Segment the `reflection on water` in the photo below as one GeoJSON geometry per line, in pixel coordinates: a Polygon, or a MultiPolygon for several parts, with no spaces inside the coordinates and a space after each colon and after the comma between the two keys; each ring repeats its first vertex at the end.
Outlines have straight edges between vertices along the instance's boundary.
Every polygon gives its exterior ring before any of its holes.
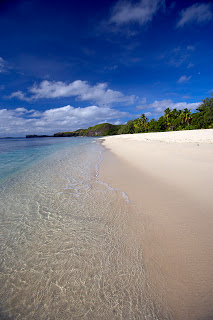
{"type": "Polygon", "coordinates": [[[1,232],[0,237],[1,250],[0,281],[1,319],[33,319],[37,320],[56,319],[168,319],[167,314],[162,315],[161,307],[151,299],[147,282],[142,252],[134,241],[134,237],[128,225],[128,219],[135,209],[122,197],[122,193],[96,181],[95,169],[101,146],[96,143],[89,143],[64,149],[40,161],[38,166],[30,168],[7,181],[0,189],[1,212],[0,219],[1,232]]]}

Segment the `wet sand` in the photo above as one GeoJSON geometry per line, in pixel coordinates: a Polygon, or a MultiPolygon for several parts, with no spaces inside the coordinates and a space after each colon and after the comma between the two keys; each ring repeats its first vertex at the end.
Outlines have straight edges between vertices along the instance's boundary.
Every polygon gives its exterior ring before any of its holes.
{"type": "Polygon", "coordinates": [[[118,188],[126,193],[139,212],[139,217],[133,214],[128,225],[145,255],[148,278],[147,282],[154,299],[159,300],[169,306],[173,319],[196,319],[202,320],[213,319],[213,256],[212,252],[213,236],[213,129],[175,132],[125,135],[104,138],[103,144],[106,148],[103,155],[103,161],[100,167],[99,179],[107,183],[114,188],[118,188]]]}

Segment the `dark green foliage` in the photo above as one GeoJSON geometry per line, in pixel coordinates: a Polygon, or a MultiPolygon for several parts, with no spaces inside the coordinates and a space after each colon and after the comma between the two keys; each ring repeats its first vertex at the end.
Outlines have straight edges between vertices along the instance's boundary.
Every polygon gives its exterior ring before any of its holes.
{"type": "Polygon", "coordinates": [[[163,131],[160,129],[161,125],[160,127],[160,122],[155,120],[156,119],[151,119],[148,124],[148,132],[156,132],[163,131]]]}
{"type": "Polygon", "coordinates": [[[26,138],[41,138],[50,137],[52,136],[44,135],[26,135],[26,138]]]}
{"type": "Polygon", "coordinates": [[[87,129],[79,129],[75,131],[69,132],[61,132],[54,134],[54,137],[67,137],[86,136],[100,136],[115,135],[119,132],[117,131],[123,126],[119,125],[114,125],[107,123],[102,123],[104,124],[95,125],[94,127],[90,127],[87,129]]]}
{"type": "Polygon", "coordinates": [[[112,135],[116,135],[121,126],[122,125],[113,125],[108,123],[104,123],[102,124],[96,125],[93,127],[89,127],[89,128],[85,130],[84,136],[103,136],[112,135]]]}
{"type": "Polygon", "coordinates": [[[137,118],[133,120],[134,129],[135,131],[133,132],[138,133],[142,132],[142,127],[141,123],[140,118],[137,118]]]}
{"type": "Polygon", "coordinates": [[[130,134],[135,133],[134,121],[132,120],[128,121],[124,126],[123,124],[119,130],[118,129],[118,134],[130,134]]]}
{"type": "Polygon", "coordinates": [[[53,136],[56,137],[70,137],[83,136],[85,131],[87,130],[83,129],[78,129],[78,130],[71,132],[59,132],[54,134],[53,136]]]}
{"type": "Polygon", "coordinates": [[[213,93],[211,98],[206,98],[203,102],[197,109],[195,113],[191,113],[191,110],[186,108],[183,110],[179,110],[175,109],[171,110],[167,107],[164,111],[164,115],[159,118],[158,120],[152,119],[149,122],[144,113],[140,117],[130,121],[119,130],[118,134],[129,133],[156,132],[170,131],[181,130],[189,130],[205,128],[213,128],[213,93]],[[134,125],[134,130],[132,129],[134,125]]]}
{"type": "Polygon", "coordinates": [[[166,120],[164,116],[161,116],[157,122],[157,126],[158,130],[156,131],[162,132],[167,130],[167,124],[166,120]]]}
{"type": "Polygon", "coordinates": [[[144,115],[146,114],[142,114],[140,118],[141,125],[142,129],[142,132],[147,132],[148,118],[144,115]]]}
{"type": "Polygon", "coordinates": [[[213,95],[212,93],[212,97],[204,99],[203,102],[197,109],[198,112],[194,114],[193,113],[192,124],[195,128],[213,128],[213,95]]]}

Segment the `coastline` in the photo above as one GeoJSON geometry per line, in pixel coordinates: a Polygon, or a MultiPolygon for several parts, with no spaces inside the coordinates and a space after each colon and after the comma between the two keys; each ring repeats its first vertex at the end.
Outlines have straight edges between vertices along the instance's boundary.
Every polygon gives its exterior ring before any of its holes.
{"type": "Polygon", "coordinates": [[[212,302],[213,298],[213,278],[212,274],[213,264],[212,248],[213,238],[212,234],[213,224],[213,201],[212,197],[213,191],[212,173],[213,169],[213,129],[203,130],[125,135],[102,138],[105,149],[99,172],[99,179],[107,183],[114,188],[124,191],[140,213],[140,223],[134,223],[134,214],[130,226],[145,255],[149,277],[148,281],[154,296],[166,301],[170,307],[175,319],[210,319],[213,314],[212,302]],[[145,236],[141,236],[141,225],[145,230],[145,236]]]}

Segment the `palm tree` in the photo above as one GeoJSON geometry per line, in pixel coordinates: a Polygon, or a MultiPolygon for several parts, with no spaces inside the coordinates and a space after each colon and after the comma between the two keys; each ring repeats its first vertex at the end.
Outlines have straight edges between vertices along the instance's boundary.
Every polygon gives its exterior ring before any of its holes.
{"type": "Polygon", "coordinates": [[[164,111],[164,117],[166,118],[167,124],[167,129],[170,129],[171,127],[172,114],[170,108],[166,108],[164,111]]]}
{"type": "Polygon", "coordinates": [[[185,124],[185,114],[183,110],[181,110],[180,117],[182,126],[183,125],[185,124]]]}
{"type": "Polygon", "coordinates": [[[171,121],[170,125],[172,132],[176,126],[177,126],[178,122],[179,119],[178,119],[180,115],[181,111],[176,109],[175,107],[171,112],[171,118],[170,123],[171,121]]]}
{"type": "Polygon", "coordinates": [[[140,118],[135,118],[137,119],[133,120],[134,125],[135,129],[136,134],[137,133],[142,132],[142,126],[140,118]]]}
{"type": "Polygon", "coordinates": [[[147,128],[148,118],[144,115],[146,114],[142,114],[140,118],[141,119],[141,123],[143,127],[145,132],[147,132],[147,128]]]}
{"type": "Polygon", "coordinates": [[[186,109],[184,109],[185,123],[187,123],[189,127],[190,124],[190,120],[192,119],[191,113],[191,109],[184,108],[186,109]]]}

